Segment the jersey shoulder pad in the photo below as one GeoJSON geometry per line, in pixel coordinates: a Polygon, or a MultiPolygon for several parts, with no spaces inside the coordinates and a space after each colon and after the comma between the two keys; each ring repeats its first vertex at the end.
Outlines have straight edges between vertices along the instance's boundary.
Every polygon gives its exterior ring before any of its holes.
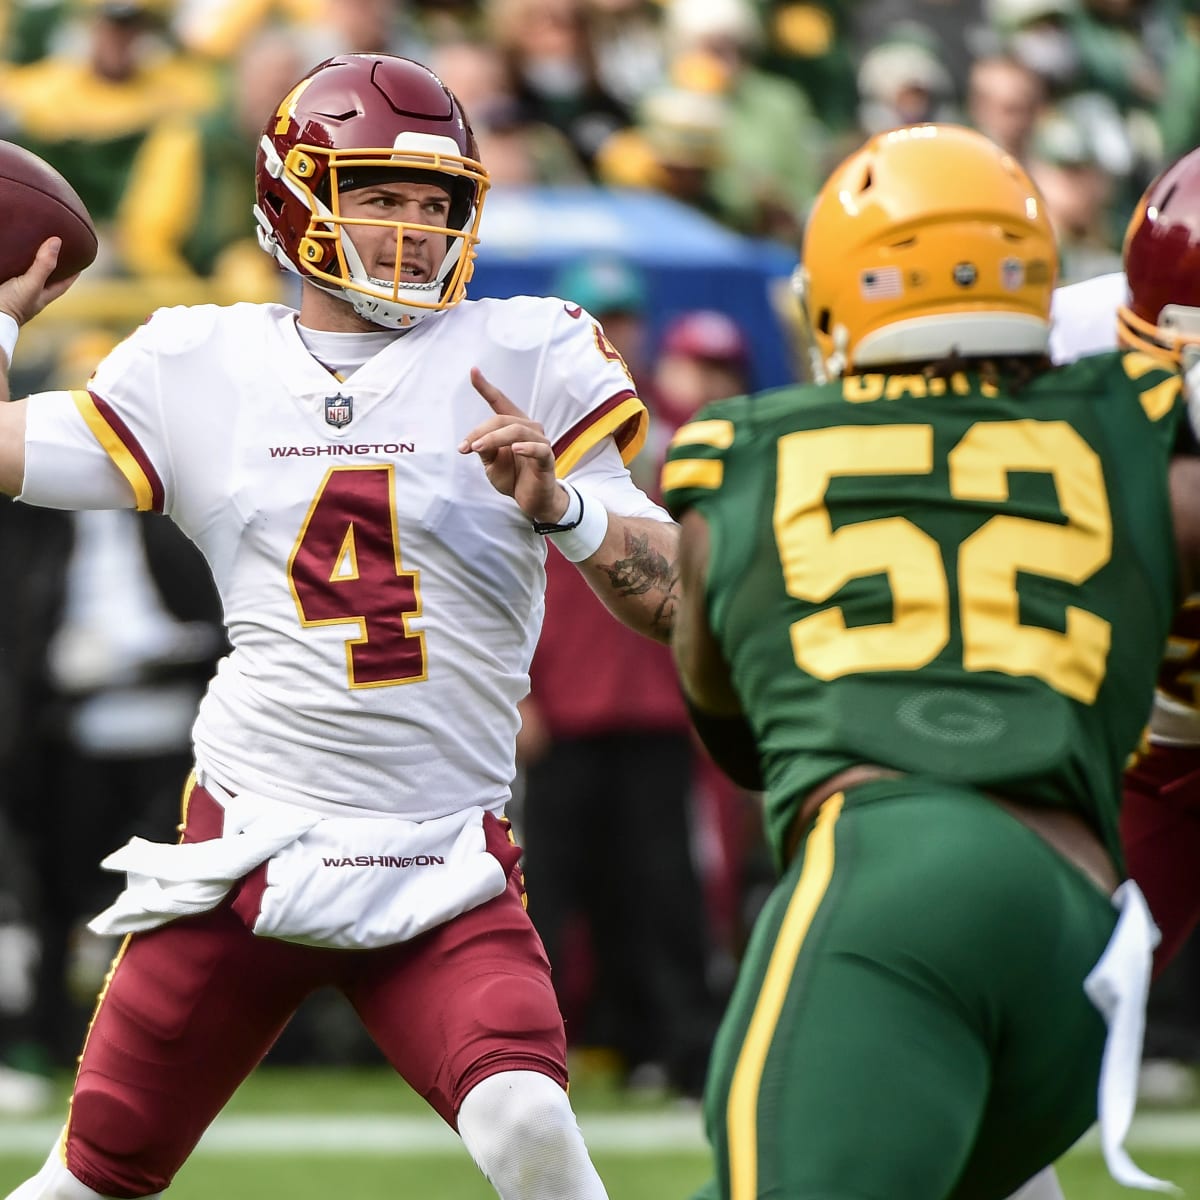
{"type": "Polygon", "coordinates": [[[262,352],[265,305],[242,304],[225,308],[214,305],[178,306],[156,309],[146,321],[112,349],[95,369],[88,384],[108,399],[156,388],[160,370],[188,373],[193,370],[193,363],[185,360],[203,357],[208,364],[217,359],[230,359],[242,353],[256,354],[262,352]]]}
{"type": "Polygon", "coordinates": [[[726,459],[741,429],[745,427],[750,397],[740,397],[708,405],[674,433],[668,446],[660,483],[664,505],[676,520],[688,508],[710,497],[719,490],[724,482],[726,459]]]}
{"type": "Polygon", "coordinates": [[[1035,386],[1048,393],[1071,393],[1082,397],[1100,414],[1136,402],[1150,422],[1157,422],[1174,411],[1182,397],[1182,382],[1177,367],[1168,360],[1139,351],[1111,351],[1084,357],[1059,366],[1039,378],[1035,386]]]}
{"type": "Polygon", "coordinates": [[[1118,355],[1124,377],[1131,383],[1141,406],[1146,415],[1153,423],[1173,412],[1182,399],[1182,378],[1176,365],[1168,360],[1138,351],[1127,351],[1118,355]]]}
{"type": "Polygon", "coordinates": [[[141,341],[159,355],[168,356],[186,354],[192,351],[199,345],[208,343],[222,319],[241,328],[246,329],[246,314],[234,310],[256,307],[248,305],[239,305],[225,310],[215,305],[165,307],[154,311],[138,333],[141,341]]]}
{"type": "Polygon", "coordinates": [[[488,338],[500,349],[510,351],[527,351],[540,347],[546,340],[558,316],[563,315],[563,302],[552,297],[517,296],[504,299],[487,298],[476,301],[468,301],[459,306],[464,314],[471,313],[481,319],[488,338]]]}
{"type": "MultiPolygon", "coordinates": [[[[528,411],[540,420],[552,440],[560,477],[573,469],[587,452],[605,438],[612,435],[626,465],[639,453],[646,439],[648,426],[646,407],[637,394],[637,386],[618,349],[609,341],[599,322],[579,306],[556,297],[519,297],[503,302],[512,307],[506,318],[520,321],[520,337],[526,340],[535,333],[538,362],[530,365],[530,379],[533,384],[528,411]]],[[[515,337],[511,331],[499,348],[513,354],[515,337]]]]}

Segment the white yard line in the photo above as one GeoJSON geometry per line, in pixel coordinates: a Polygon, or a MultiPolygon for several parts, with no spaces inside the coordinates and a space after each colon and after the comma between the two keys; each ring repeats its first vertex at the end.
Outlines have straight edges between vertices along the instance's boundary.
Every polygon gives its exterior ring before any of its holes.
{"type": "MultiPolygon", "coordinates": [[[[458,1137],[435,1116],[363,1114],[222,1115],[204,1136],[196,1152],[217,1155],[244,1155],[295,1154],[332,1155],[348,1153],[385,1156],[421,1153],[444,1155],[464,1153],[458,1137]]],[[[702,1150],[705,1146],[699,1113],[596,1114],[579,1117],[591,1149],[639,1154],[702,1150]]],[[[45,1154],[61,1130],[61,1120],[0,1118],[0,1154],[45,1154]]]]}
{"type": "MultiPolygon", "coordinates": [[[[298,1114],[277,1116],[242,1116],[229,1114],[221,1117],[203,1138],[197,1152],[208,1155],[332,1155],[345,1154],[389,1156],[419,1153],[441,1155],[464,1153],[456,1136],[437,1118],[419,1116],[298,1114]]],[[[705,1147],[700,1116],[694,1112],[580,1115],[580,1123],[590,1149],[597,1152],[636,1154],[703,1151],[705,1147]]],[[[1200,1150],[1200,1112],[1146,1113],[1135,1120],[1127,1146],[1132,1150],[1200,1150]]],[[[0,1119],[0,1155],[47,1153],[62,1124],[50,1119],[0,1119]]],[[[1091,1133],[1080,1144],[1094,1149],[1098,1142],[1091,1133]]]]}

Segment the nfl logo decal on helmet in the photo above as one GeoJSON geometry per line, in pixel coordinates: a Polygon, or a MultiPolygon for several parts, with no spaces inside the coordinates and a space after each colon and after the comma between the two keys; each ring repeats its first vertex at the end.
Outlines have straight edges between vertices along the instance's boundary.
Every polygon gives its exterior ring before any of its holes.
{"type": "Polygon", "coordinates": [[[353,417],[353,397],[339,394],[325,397],[325,417],[326,423],[335,428],[340,428],[349,424],[353,417]]]}

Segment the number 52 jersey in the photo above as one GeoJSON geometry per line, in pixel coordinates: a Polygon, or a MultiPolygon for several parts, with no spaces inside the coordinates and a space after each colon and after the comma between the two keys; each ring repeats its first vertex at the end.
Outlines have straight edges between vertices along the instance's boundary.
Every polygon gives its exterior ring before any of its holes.
{"type": "Polygon", "coordinates": [[[1179,599],[1167,473],[1181,411],[1179,379],[1145,356],[1109,354],[1081,360],[1008,393],[965,373],[943,381],[903,375],[866,375],[712,405],[674,436],[663,474],[664,501],[675,516],[693,507],[706,518],[712,540],[706,599],[709,618],[762,751],[769,831],[778,850],[801,796],[841,768],[864,761],[1084,812],[1120,862],[1116,825],[1121,770],[1143,727],[1171,615],[1179,599]]]}
{"type": "Polygon", "coordinates": [[[619,356],[587,313],[553,298],[467,301],[396,339],[341,382],[315,360],[300,341],[293,310],[272,304],[163,309],[101,362],[85,391],[47,393],[29,398],[23,501],[68,509],[129,505],[167,513],[204,553],[220,593],[231,644],[202,702],[193,732],[198,765],[232,792],[258,794],[332,813],[360,810],[426,821],[474,804],[502,808],[513,776],[517,711],[543,612],[545,544],[512,500],[493,489],[477,456],[458,452],[464,436],[493,413],[468,380],[473,365],[545,428],[563,476],[611,436],[627,462],[645,439],[646,414],[619,356]]]}

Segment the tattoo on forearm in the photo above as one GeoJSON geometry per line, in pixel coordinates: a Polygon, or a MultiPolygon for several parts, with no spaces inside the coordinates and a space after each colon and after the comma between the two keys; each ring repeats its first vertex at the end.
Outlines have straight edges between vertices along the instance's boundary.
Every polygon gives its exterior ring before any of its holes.
{"type": "Polygon", "coordinates": [[[669,636],[678,597],[678,575],[675,564],[651,545],[648,535],[627,532],[625,538],[625,556],[608,565],[600,566],[618,596],[633,596],[657,593],[660,597],[651,617],[651,632],[665,640],[669,636]]]}
{"type": "Polygon", "coordinates": [[[626,596],[644,594],[656,588],[670,592],[675,582],[671,567],[664,555],[651,547],[648,536],[626,532],[625,540],[626,556],[600,568],[608,577],[612,587],[619,595],[626,596]]]}

